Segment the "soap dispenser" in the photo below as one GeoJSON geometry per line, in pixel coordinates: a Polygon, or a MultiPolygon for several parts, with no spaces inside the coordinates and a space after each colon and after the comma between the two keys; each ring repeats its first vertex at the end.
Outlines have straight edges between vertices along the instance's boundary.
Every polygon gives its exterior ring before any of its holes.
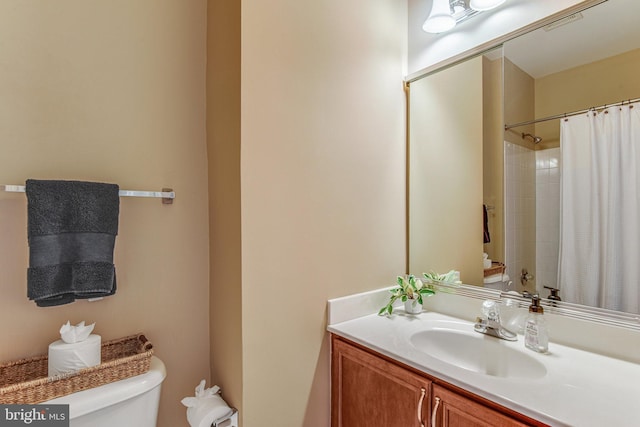
{"type": "Polygon", "coordinates": [[[534,351],[541,353],[546,353],[548,350],[548,334],[545,320],[543,316],[544,311],[542,306],[540,304],[540,299],[538,295],[534,295],[532,298],[532,303],[529,309],[529,313],[525,322],[525,332],[524,339],[526,347],[534,351]]]}

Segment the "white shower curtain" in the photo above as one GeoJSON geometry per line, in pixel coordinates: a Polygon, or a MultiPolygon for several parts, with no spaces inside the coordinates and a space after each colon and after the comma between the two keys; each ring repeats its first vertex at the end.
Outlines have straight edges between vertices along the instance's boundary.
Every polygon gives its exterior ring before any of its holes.
{"type": "Polygon", "coordinates": [[[584,114],[561,120],[561,204],[558,282],[563,300],[610,309],[636,313],[640,311],[640,102],[629,105],[611,107],[605,112],[584,114]]]}

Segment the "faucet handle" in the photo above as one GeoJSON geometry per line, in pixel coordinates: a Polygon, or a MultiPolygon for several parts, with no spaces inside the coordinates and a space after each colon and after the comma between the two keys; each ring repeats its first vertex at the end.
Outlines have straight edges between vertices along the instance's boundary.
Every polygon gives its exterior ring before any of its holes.
{"type": "Polygon", "coordinates": [[[500,323],[500,310],[498,305],[495,301],[491,300],[485,300],[482,305],[481,309],[482,313],[488,320],[493,321],[500,323]]]}
{"type": "Polygon", "coordinates": [[[550,295],[546,298],[550,300],[561,301],[561,299],[559,295],[558,294],[560,290],[560,289],[548,286],[544,286],[545,289],[549,289],[550,291],[550,295]]]}

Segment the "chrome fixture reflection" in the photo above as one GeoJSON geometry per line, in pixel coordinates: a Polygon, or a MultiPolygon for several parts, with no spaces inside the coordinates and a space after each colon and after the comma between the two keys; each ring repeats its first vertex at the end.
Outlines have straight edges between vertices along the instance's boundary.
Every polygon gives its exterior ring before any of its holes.
{"type": "Polygon", "coordinates": [[[507,0],[433,0],[431,11],[422,28],[425,32],[434,33],[440,33],[445,32],[455,27],[455,25],[468,19],[483,11],[487,11],[496,8],[507,0]]]}
{"type": "Polygon", "coordinates": [[[507,0],[470,0],[470,8],[477,11],[487,11],[497,7],[504,3],[507,0]]]}
{"type": "Polygon", "coordinates": [[[527,268],[523,268],[522,271],[520,279],[521,279],[521,284],[525,287],[527,286],[528,282],[529,282],[535,279],[534,275],[528,272],[527,268]]]}
{"type": "Polygon", "coordinates": [[[527,137],[531,138],[534,144],[538,144],[538,143],[542,142],[542,138],[531,134],[529,133],[521,133],[522,139],[524,139],[527,137]]]}

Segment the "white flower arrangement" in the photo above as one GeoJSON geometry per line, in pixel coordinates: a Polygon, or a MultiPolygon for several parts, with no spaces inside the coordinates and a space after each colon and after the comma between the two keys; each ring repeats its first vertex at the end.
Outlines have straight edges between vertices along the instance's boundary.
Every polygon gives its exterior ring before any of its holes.
{"type": "Polygon", "coordinates": [[[423,296],[429,296],[436,293],[431,284],[426,284],[420,279],[412,275],[405,277],[401,276],[397,277],[397,286],[390,290],[391,295],[388,304],[381,308],[378,313],[379,315],[388,314],[392,314],[393,310],[393,305],[397,299],[401,299],[404,303],[408,300],[417,300],[418,304],[423,304],[423,296]]]}

